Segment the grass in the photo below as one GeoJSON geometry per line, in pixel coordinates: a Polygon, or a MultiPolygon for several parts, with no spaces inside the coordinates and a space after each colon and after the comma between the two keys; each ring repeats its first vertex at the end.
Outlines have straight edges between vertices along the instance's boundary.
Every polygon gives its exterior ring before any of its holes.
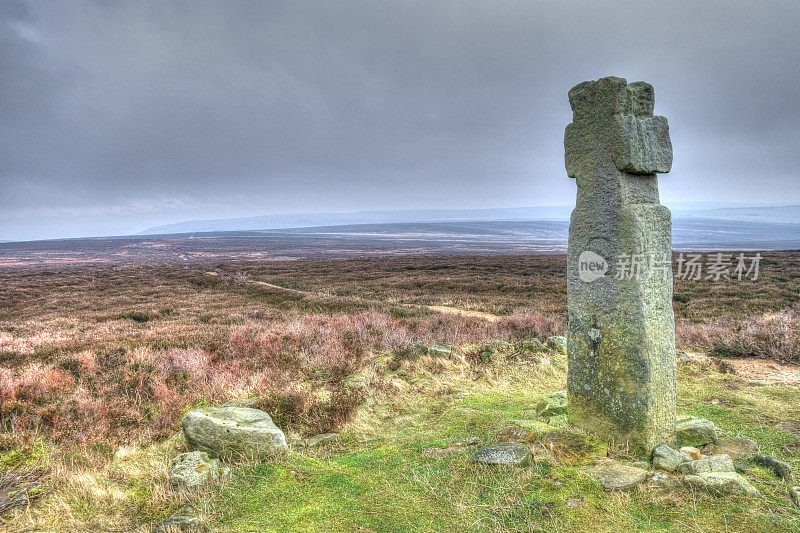
{"type": "MultiPolygon", "coordinates": [[[[764,500],[718,499],[677,488],[608,495],[580,468],[542,459],[525,468],[484,468],[467,462],[475,447],[458,448],[440,459],[422,452],[472,438],[490,444],[504,428],[534,419],[533,407],[545,394],[565,387],[566,359],[530,340],[564,332],[566,309],[563,256],[444,257],[268,262],[237,262],[186,266],[87,266],[66,270],[1,268],[0,277],[0,472],[47,471],[47,490],[33,496],[33,505],[0,516],[0,529],[62,531],[146,530],[188,504],[218,531],[282,530],[441,531],[668,531],[780,531],[800,529],[800,517],[786,495],[788,486],[757,467],[750,472],[764,500]],[[250,397],[271,413],[292,440],[333,429],[342,432],[339,442],[319,449],[297,449],[276,464],[234,465],[232,477],[216,489],[193,495],[172,493],[166,484],[169,459],[188,448],[178,432],[180,418],[190,407],[250,397]],[[498,320],[432,312],[430,304],[491,313],[498,320]],[[452,344],[453,354],[443,357],[425,356],[419,346],[452,344]],[[354,373],[364,377],[366,392],[351,392],[344,384],[354,373]],[[290,291],[263,285],[258,280],[289,287],[290,291]]],[[[732,357],[753,354],[778,360],[800,361],[798,309],[800,253],[766,254],[759,282],[676,282],[675,312],[679,347],[732,357]]],[[[679,386],[680,412],[708,417],[731,433],[755,439],[764,450],[800,467],[800,440],[780,424],[800,420],[800,393],[796,386],[755,386],[718,366],[692,362],[681,368],[679,386]]]]}

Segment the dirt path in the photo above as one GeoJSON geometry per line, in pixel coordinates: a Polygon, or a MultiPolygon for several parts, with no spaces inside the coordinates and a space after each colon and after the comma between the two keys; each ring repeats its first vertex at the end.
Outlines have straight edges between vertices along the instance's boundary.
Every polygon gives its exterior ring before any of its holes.
{"type": "MultiPolygon", "coordinates": [[[[413,308],[423,307],[432,311],[445,314],[453,314],[473,318],[477,318],[492,322],[498,321],[499,316],[486,312],[463,309],[450,306],[438,305],[429,305],[419,306],[412,304],[407,304],[397,303],[396,305],[413,308]]],[[[253,280],[247,281],[253,284],[302,296],[313,297],[326,297],[327,295],[285,287],[263,281],[253,280]]],[[[353,298],[353,300],[362,303],[385,303],[385,302],[360,298],[353,298]]],[[[205,274],[214,275],[219,275],[214,272],[208,272],[205,274]]]]}
{"type": "Polygon", "coordinates": [[[796,385],[800,383],[800,366],[781,364],[770,360],[754,358],[742,358],[738,359],[724,359],[726,365],[733,369],[734,373],[754,384],[761,384],[765,385],[778,384],[796,385]]]}
{"type": "Polygon", "coordinates": [[[430,305],[425,308],[436,312],[448,314],[454,314],[463,316],[483,319],[494,323],[499,317],[496,315],[486,312],[476,311],[457,308],[456,307],[437,305],[430,305]]]}

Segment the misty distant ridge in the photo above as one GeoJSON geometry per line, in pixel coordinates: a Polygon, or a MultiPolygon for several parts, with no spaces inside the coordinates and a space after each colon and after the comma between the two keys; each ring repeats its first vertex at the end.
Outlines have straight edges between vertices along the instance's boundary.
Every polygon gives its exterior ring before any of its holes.
{"type": "MultiPolygon", "coordinates": [[[[536,207],[469,209],[438,209],[383,211],[366,211],[347,213],[280,214],[211,220],[194,220],[152,227],[142,231],[140,235],[270,230],[330,226],[432,222],[503,221],[568,221],[573,206],[544,206],[536,207]]],[[[665,204],[671,209],[677,230],[681,225],[681,219],[714,219],[728,221],[786,224],[800,224],[800,205],[733,204],[711,203],[690,203],[665,204]]]]}

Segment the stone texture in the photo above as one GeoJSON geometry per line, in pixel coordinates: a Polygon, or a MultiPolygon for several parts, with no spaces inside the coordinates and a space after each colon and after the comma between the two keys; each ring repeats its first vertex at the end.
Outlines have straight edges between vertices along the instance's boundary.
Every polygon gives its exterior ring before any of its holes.
{"type": "Polygon", "coordinates": [[[551,336],[546,339],[546,343],[548,347],[559,353],[563,354],[567,354],[567,341],[566,337],[562,336],[551,336]]]}
{"type": "Polygon", "coordinates": [[[195,489],[201,487],[210,482],[215,481],[228,472],[227,467],[223,467],[218,459],[210,457],[207,452],[199,451],[195,451],[179,454],[172,462],[173,465],[169,472],[169,479],[171,488],[178,490],[184,489],[189,490],[195,489]]]}
{"type": "Polygon", "coordinates": [[[656,468],[670,472],[674,472],[678,470],[682,463],[693,460],[688,455],[672,448],[666,445],[660,445],[653,450],[653,456],[652,465],[656,468]]]}
{"type": "Polygon", "coordinates": [[[526,463],[529,459],[531,454],[527,446],[516,443],[498,443],[480,449],[472,456],[471,461],[477,463],[496,465],[517,465],[526,463]]]}
{"type": "Polygon", "coordinates": [[[679,468],[681,473],[685,475],[695,475],[710,472],[735,472],[735,468],[732,460],[729,455],[720,454],[719,455],[705,456],[697,460],[682,463],[679,468]]]}
{"type": "Polygon", "coordinates": [[[567,413],[567,407],[568,403],[566,390],[557,391],[550,394],[537,404],[536,409],[538,415],[542,417],[546,418],[567,413]]]}
{"type": "Polygon", "coordinates": [[[691,460],[697,460],[701,458],[702,454],[701,450],[697,448],[689,446],[683,446],[679,448],[679,451],[687,455],[691,460]]]}
{"type": "Polygon", "coordinates": [[[676,427],[677,441],[684,446],[701,447],[710,444],[715,444],[718,440],[718,434],[717,429],[714,423],[706,419],[689,417],[678,421],[676,427]]]}
{"type": "Polygon", "coordinates": [[[758,454],[759,450],[758,444],[754,441],[750,439],[739,437],[732,437],[724,435],[718,437],[718,442],[715,444],[710,444],[704,448],[705,453],[712,454],[727,454],[734,460],[745,458],[758,454]]]}
{"type": "Polygon", "coordinates": [[[587,472],[598,480],[605,490],[614,491],[623,491],[630,490],[646,480],[649,476],[649,472],[644,469],[632,466],[624,465],[612,460],[606,460],[595,465],[587,469],[587,472]]]}
{"type": "Polygon", "coordinates": [[[190,411],[184,418],[182,422],[183,431],[189,443],[199,449],[217,457],[228,458],[261,460],[285,451],[287,447],[284,433],[276,426],[266,412],[251,408],[228,406],[230,407],[210,407],[190,411]]]}
{"type": "Polygon", "coordinates": [[[613,445],[623,447],[644,458],[659,444],[675,444],[676,369],[672,301],[672,269],[658,267],[657,261],[671,257],[671,223],[669,210],[659,203],[656,172],[668,172],[672,161],[666,118],[652,116],[654,101],[652,86],[641,82],[629,84],[622,78],[610,77],[579,84],[568,92],[574,118],[565,131],[565,160],[568,176],[576,178],[578,190],[576,206],[572,214],[569,233],[568,270],[568,385],[570,422],[613,445]],[[642,258],[638,276],[625,277],[617,259],[635,256],[642,258]],[[605,263],[596,277],[587,277],[585,267],[595,265],[586,258],[605,263]]]}
{"type": "Polygon", "coordinates": [[[758,465],[764,467],[770,470],[778,477],[784,480],[792,480],[792,469],[790,465],[771,456],[767,455],[756,455],[752,460],[758,465]]]}
{"type": "Polygon", "coordinates": [[[688,475],[683,480],[691,487],[709,492],[709,493],[722,496],[727,495],[740,495],[753,497],[757,497],[761,496],[760,492],[754,487],[743,477],[737,473],[733,472],[707,472],[696,475],[688,475]]]}

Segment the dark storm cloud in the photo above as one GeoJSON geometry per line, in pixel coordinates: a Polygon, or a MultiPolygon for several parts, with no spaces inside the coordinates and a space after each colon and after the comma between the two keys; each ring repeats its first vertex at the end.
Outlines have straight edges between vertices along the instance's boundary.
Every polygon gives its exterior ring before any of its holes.
{"type": "Polygon", "coordinates": [[[679,201],[800,201],[798,178],[800,6],[796,1],[734,2],[395,1],[157,2],[0,2],[0,239],[131,231],[174,220],[303,211],[564,204],[574,201],[574,186],[563,170],[562,130],[571,117],[565,92],[577,82],[612,74],[652,82],[656,88],[657,112],[669,117],[676,157],[673,173],[662,179],[662,197],[679,201]]]}

